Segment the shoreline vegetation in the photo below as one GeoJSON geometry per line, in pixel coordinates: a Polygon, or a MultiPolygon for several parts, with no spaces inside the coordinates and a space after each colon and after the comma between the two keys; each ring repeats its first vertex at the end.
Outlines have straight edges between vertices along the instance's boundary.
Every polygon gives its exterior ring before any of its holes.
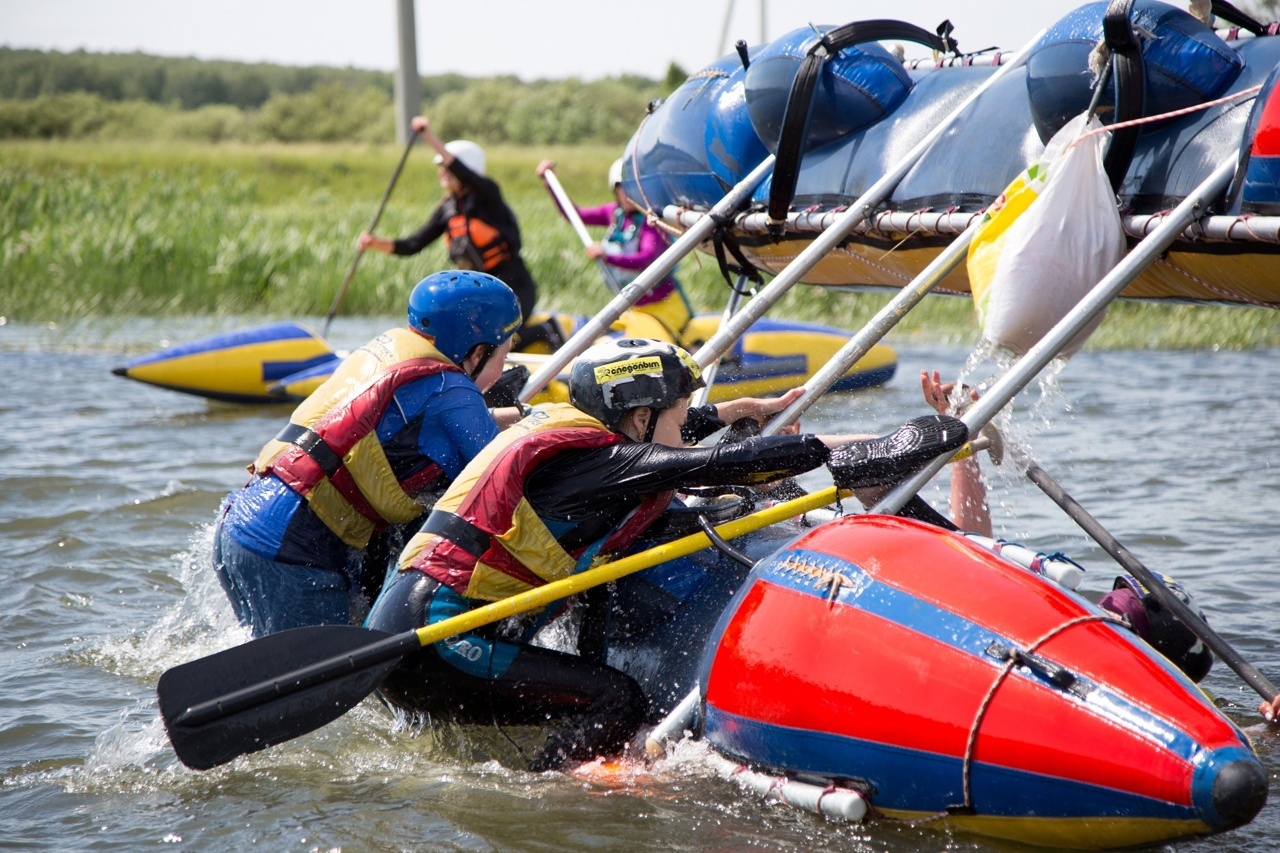
{"type": "MultiPolygon", "coordinates": [[[[0,314],[13,321],[64,324],[106,316],[261,316],[262,320],[324,316],[354,254],[355,237],[368,226],[399,153],[399,146],[363,144],[124,143],[53,140],[40,142],[0,142],[0,314]]],[[[557,161],[557,173],[578,204],[598,204],[610,198],[604,175],[621,145],[488,145],[489,167],[521,221],[525,257],[540,287],[540,309],[585,313],[604,307],[610,295],[533,171],[543,156],[557,161]]],[[[1280,346],[1280,311],[1247,307],[1123,302],[1115,304],[1088,346],[1107,349],[1241,349],[1280,346]]],[[[344,315],[392,315],[417,279],[449,265],[440,242],[417,256],[404,259],[366,252],[340,311],[344,315]]],[[[891,290],[855,291],[804,286],[796,288],[773,309],[773,314],[856,330],[893,296],[891,290]]],[[[966,297],[930,296],[893,331],[889,341],[975,343],[979,336],[971,302],[966,297]]],[[[407,234],[423,223],[441,194],[426,147],[413,151],[377,230],[387,236],[407,234]]],[[[713,258],[697,253],[681,262],[678,274],[698,311],[719,312],[728,294],[713,258]]]]}
{"type": "MultiPolygon", "coordinates": [[[[69,325],[109,317],[261,317],[262,321],[324,316],[354,256],[356,236],[368,226],[400,151],[394,139],[390,73],[347,68],[297,67],[118,54],[44,52],[0,47],[0,321],[69,325]]],[[[471,138],[486,146],[490,168],[520,220],[526,260],[540,288],[540,309],[594,313],[610,295],[533,172],[538,160],[552,158],[562,182],[580,205],[610,200],[605,176],[652,98],[668,93],[688,76],[673,63],[663,81],[631,76],[590,81],[474,78],[453,74],[422,77],[423,98],[437,132],[446,138],[471,138]]],[[[1087,344],[1106,349],[1241,349],[1280,346],[1280,311],[1250,307],[1120,302],[1087,344]]],[[[412,284],[448,263],[440,242],[412,259],[366,253],[341,308],[341,315],[397,314],[412,284]]],[[[856,330],[872,317],[895,292],[801,286],[786,295],[770,313],[856,330]]],[[[890,335],[890,340],[974,344],[980,336],[969,298],[929,295],[890,335]]],[[[411,155],[377,231],[384,236],[405,235],[420,226],[441,196],[429,151],[422,147],[411,155]]],[[[682,262],[677,273],[697,311],[720,312],[729,293],[712,257],[696,252],[682,262]]]]}

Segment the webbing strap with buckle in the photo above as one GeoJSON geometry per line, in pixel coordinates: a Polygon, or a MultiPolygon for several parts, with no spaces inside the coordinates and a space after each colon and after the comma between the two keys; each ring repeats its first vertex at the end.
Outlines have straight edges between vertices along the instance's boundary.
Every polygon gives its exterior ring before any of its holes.
{"type": "Polygon", "coordinates": [[[802,158],[806,147],[811,114],[818,91],[818,81],[823,64],[844,49],[863,43],[888,39],[897,39],[921,44],[941,52],[957,53],[958,49],[951,35],[953,28],[949,21],[944,21],[934,34],[914,25],[894,20],[869,20],[846,24],[822,35],[807,51],[792,82],[792,86],[784,112],[778,141],[767,210],[770,227],[777,236],[785,224],[787,211],[794,197],[802,158]]]}
{"type": "Polygon", "coordinates": [[[456,514],[441,510],[432,510],[422,528],[422,532],[433,534],[451,542],[478,559],[490,548],[491,536],[456,514]]]}
{"type": "MultiPolygon", "coordinates": [[[[1131,16],[1134,0],[1112,0],[1104,13],[1103,25],[1105,41],[1112,54],[1112,76],[1116,92],[1116,105],[1112,123],[1120,123],[1145,116],[1145,69],[1141,51],[1142,46],[1132,29],[1131,16]]],[[[1114,132],[1104,159],[1104,168],[1114,191],[1118,193],[1133,159],[1141,126],[1134,126],[1114,132]]]]}
{"type": "Polygon", "coordinates": [[[309,428],[296,424],[290,423],[277,434],[276,439],[299,447],[318,465],[327,477],[332,478],[343,465],[342,457],[327,444],[321,436],[309,428]]]}

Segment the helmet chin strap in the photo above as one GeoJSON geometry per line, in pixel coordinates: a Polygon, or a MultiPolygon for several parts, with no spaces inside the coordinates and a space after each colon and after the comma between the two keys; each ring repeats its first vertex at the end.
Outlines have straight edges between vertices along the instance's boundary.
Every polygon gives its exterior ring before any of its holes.
{"type": "Polygon", "coordinates": [[[468,375],[474,382],[484,369],[497,348],[491,344],[484,343],[475,345],[485,347],[483,354],[472,371],[468,375]]]}
{"type": "Polygon", "coordinates": [[[661,412],[650,408],[650,416],[642,442],[649,444],[652,440],[656,431],[657,422],[661,412]]]}

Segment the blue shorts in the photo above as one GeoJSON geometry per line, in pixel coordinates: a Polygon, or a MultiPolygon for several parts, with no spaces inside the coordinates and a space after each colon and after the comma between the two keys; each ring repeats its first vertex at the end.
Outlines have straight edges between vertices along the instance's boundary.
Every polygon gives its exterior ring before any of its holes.
{"type": "Polygon", "coordinates": [[[214,567],[241,624],[250,627],[255,638],[293,628],[329,624],[347,625],[351,623],[354,586],[345,573],[275,561],[253,553],[238,543],[228,534],[220,519],[214,534],[213,553],[214,567]]]}

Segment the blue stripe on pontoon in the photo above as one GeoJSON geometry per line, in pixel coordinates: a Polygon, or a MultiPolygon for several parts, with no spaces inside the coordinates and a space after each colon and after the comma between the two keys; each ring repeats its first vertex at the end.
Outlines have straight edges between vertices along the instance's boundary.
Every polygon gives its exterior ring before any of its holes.
{"type": "MultiPolygon", "coordinates": [[[[707,707],[704,738],[730,755],[749,756],[751,763],[829,778],[864,779],[875,785],[871,800],[878,808],[934,812],[963,802],[962,759],[821,732],[770,725],[707,707]],[[866,776],[851,776],[862,768],[866,776]]],[[[1174,820],[1199,819],[1193,809],[1115,789],[978,762],[971,763],[971,801],[982,815],[1034,815],[1038,817],[1144,817],[1174,820]]]]}
{"type": "Polygon", "coordinates": [[[213,351],[284,340],[312,338],[312,333],[295,323],[289,322],[282,322],[214,336],[172,347],[133,359],[125,364],[126,369],[140,366],[213,351]]]}
{"type": "Polygon", "coordinates": [[[282,361],[262,362],[262,381],[269,382],[290,378],[296,374],[314,372],[319,375],[327,375],[334,370],[341,359],[333,353],[327,353],[307,360],[297,361],[282,361]]]}
{"type": "Polygon", "coordinates": [[[800,384],[807,374],[808,358],[804,355],[782,356],[770,356],[746,355],[739,363],[722,365],[717,374],[718,381],[737,382],[773,378],[786,375],[795,375],[800,384]]]}
{"type": "MultiPolygon", "coordinates": [[[[814,575],[784,568],[787,560],[800,560],[808,565],[853,577],[854,583],[841,585],[836,601],[889,621],[955,649],[969,654],[996,669],[1005,664],[985,653],[993,641],[1009,646],[1016,645],[1013,641],[978,624],[926,601],[873,579],[853,563],[822,553],[797,548],[778,556],[760,567],[758,578],[815,597],[827,598],[826,589],[814,589],[814,575]]],[[[1201,746],[1184,732],[1114,692],[1081,676],[1079,683],[1092,689],[1084,700],[1070,693],[1063,694],[1065,699],[1084,703],[1093,711],[1143,735],[1188,762],[1203,752],[1201,746]]],[[[1014,670],[1014,676],[1028,679],[1057,692],[1063,692],[1038,672],[1019,667],[1014,670]]],[[[1075,595],[1084,608],[1099,613],[1104,612],[1075,595]]]]}

